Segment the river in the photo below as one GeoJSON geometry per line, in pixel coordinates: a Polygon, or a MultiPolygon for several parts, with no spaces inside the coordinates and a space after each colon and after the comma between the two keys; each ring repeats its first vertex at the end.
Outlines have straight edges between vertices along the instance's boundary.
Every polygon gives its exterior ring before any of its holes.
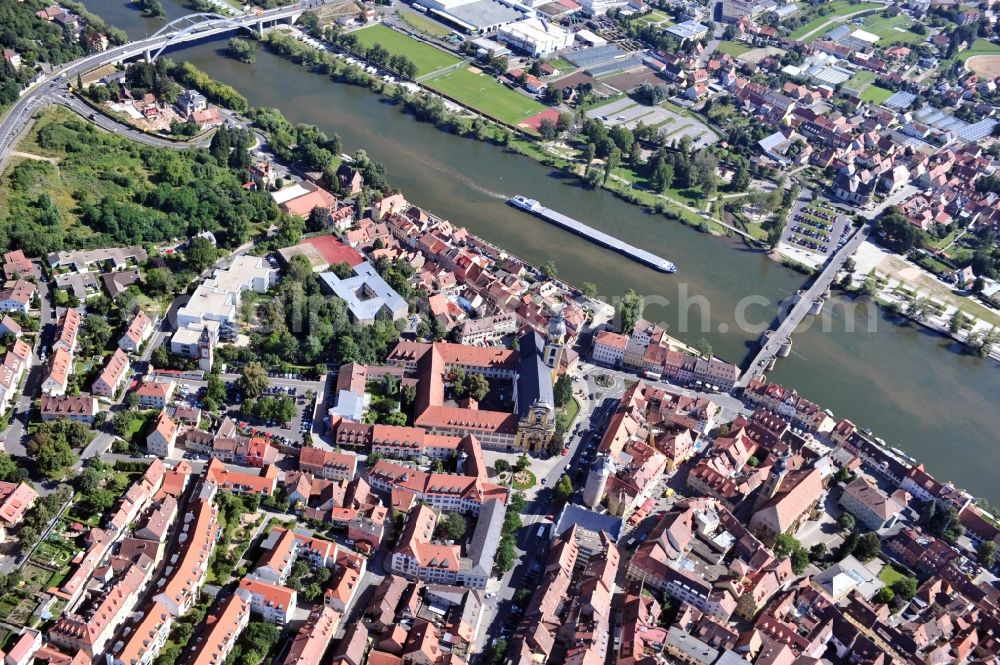
{"type": "MultiPolygon", "coordinates": [[[[803,285],[804,278],[736,242],[714,237],[644,212],[604,192],[586,191],[532,160],[474,140],[456,137],[415,121],[368,90],[335,83],[262,50],[252,66],[221,56],[224,40],[190,47],[169,56],[190,61],[213,77],[237,87],[253,105],[279,107],[291,121],[312,123],[343,138],[346,152],[361,148],[387,168],[390,180],[412,202],[450,220],[536,264],[554,259],[560,277],[572,283],[594,282],[601,296],[614,299],[630,287],[647,298],[646,318],[664,323],[673,335],[691,342],[706,337],[720,357],[742,363],[755,348],[759,329],[739,325],[738,307],[749,302],[744,318],[765,327],[778,314],[778,303],[803,285]],[[664,276],[507,206],[504,197],[520,193],[677,263],[678,273],[664,276]],[[701,312],[706,310],[706,327],[702,327],[701,312]]],[[[823,333],[818,327],[795,334],[793,356],[780,360],[770,379],[798,389],[802,395],[876,433],[892,445],[907,451],[941,480],[948,480],[1000,503],[996,473],[1000,460],[996,431],[1000,431],[1000,375],[994,363],[963,355],[948,339],[916,327],[897,325],[879,313],[871,317],[877,330],[869,330],[865,312],[844,313],[845,299],[836,298],[830,303],[832,330],[823,333]],[[847,321],[857,319],[859,332],[845,331],[847,321]]],[[[89,8],[137,39],[156,30],[163,22],[147,19],[129,5],[113,0],[89,0],[89,8]]],[[[170,19],[188,12],[177,0],[162,1],[170,19]]]]}

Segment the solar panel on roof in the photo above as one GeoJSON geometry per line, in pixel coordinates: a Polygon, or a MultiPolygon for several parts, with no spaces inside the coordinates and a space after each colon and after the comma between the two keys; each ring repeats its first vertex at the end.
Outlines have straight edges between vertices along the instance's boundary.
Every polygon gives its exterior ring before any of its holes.
{"type": "Polygon", "coordinates": [[[587,68],[608,62],[624,55],[626,53],[616,46],[612,45],[603,46],[585,49],[566,55],[568,60],[579,67],[587,68]]]}
{"type": "Polygon", "coordinates": [[[908,107],[916,97],[913,93],[902,91],[894,94],[885,101],[884,105],[891,108],[900,108],[900,109],[908,107]]]}
{"type": "Polygon", "coordinates": [[[996,121],[991,119],[984,119],[972,125],[969,125],[958,132],[959,137],[967,141],[978,141],[983,139],[992,134],[993,128],[996,124],[996,121]]]}

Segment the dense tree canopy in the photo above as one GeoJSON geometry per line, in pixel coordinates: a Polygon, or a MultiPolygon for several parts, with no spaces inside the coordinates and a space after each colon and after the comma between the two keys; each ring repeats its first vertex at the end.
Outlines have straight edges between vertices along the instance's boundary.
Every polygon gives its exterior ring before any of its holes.
{"type": "Polygon", "coordinates": [[[191,237],[205,230],[215,232],[222,246],[233,247],[245,242],[252,224],[266,225],[279,217],[277,206],[266,192],[250,192],[242,188],[243,174],[216,161],[205,151],[170,151],[139,145],[100,130],[83,120],[54,111],[38,123],[35,140],[42,148],[61,156],[58,171],[52,163],[27,159],[9,170],[4,220],[0,220],[0,250],[22,249],[30,256],[73,247],[87,248],[162,241],[178,237],[191,237]],[[53,203],[65,197],[76,203],[71,207],[53,203]]]}
{"type": "Polygon", "coordinates": [[[212,102],[240,113],[245,113],[250,108],[247,99],[232,87],[214,80],[189,62],[182,62],[171,69],[171,76],[182,85],[197,89],[212,102]]]}
{"type": "Polygon", "coordinates": [[[227,45],[227,54],[240,61],[246,63],[254,63],[256,56],[256,45],[252,42],[248,40],[234,37],[230,39],[227,45]]]}
{"type": "Polygon", "coordinates": [[[904,253],[923,245],[925,239],[923,231],[908,221],[898,210],[890,209],[882,214],[872,227],[873,232],[877,235],[888,245],[899,252],[904,253]]]}
{"type": "Polygon", "coordinates": [[[12,482],[16,483],[25,481],[27,478],[27,473],[10,455],[5,452],[0,452],[0,481],[5,482],[12,482]]]}
{"type": "Polygon", "coordinates": [[[73,450],[82,448],[90,440],[90,431],[86,424],[67,420],[53,420],[41,424],[26,446],[28,454],[35,462],[40,472],[48,478],[59,478],[65,475],[68,468],[78,460],[73,450]]]}

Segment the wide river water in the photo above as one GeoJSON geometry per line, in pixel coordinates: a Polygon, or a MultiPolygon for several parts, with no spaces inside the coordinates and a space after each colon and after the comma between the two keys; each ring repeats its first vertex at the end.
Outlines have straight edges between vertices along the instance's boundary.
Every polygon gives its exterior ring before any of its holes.
{"type": "MultiPolygon", "coordinates": [[[[585,191],[534,161],[473,140],[456,137],[414,120],[366,89],[338,84],[262,50],[252,66],[222,56],[225,40],[193,46],[169,55],[176,60],[189,60],[215,78],[237,87],[253,105],[278,107],[291,121],[311,123],[342,137],[347,153],[361,148],[387,168],[390,180],[414,203],[459,224],[535,264],[554,259],[561,277],[572,283],[593,282],[601,295],[612,300],[630,288],[647,297],[646,317],[667,325],[671,333],[690,342],[707,337],[717,355],[742,364],[755,349],[760,329],[775,320],[780,302],[803,286],[804,278],[735,242],[710,236],[647,213],[605,192],[585,191]],[[519,193],[675,262],[680,270],[674,275],[660,274],[509,207],[504,197],[519,193]]],[[[770,379],[798,389],[802,395],[867,429],[921,461],[938,479],[951,481],[1000,503],[1000,372],[993,362],[966,356],[948,339],[918,327],[896,324],[879,314],[845,309],[848,300],[836,298],[829,304],[829,332],[818,323],[794,336],[793,356],[779,361],[770,379]]],[[[132,5],[116,0],[88,0],[87,7],[138,40],[155,31],[164,22],[146,19],[132,5]]],[[[170,19],[191,12],[177,0],[162,0],[170,19]]]]}

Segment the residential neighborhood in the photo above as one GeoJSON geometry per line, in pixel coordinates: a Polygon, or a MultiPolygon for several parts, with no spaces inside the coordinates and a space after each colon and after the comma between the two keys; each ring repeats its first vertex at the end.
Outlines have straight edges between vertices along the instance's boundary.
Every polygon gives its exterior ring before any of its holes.
{"type": "Polygon", "coordinates": [[[4,9],[0,83],[19,94],[0,99],[0,255],[0,658],[13,664],[553,665],[1000,665],[1000,511],[991,501],[996,458],[973,442],[956,402],[995,421],[998,394],[988,389],[1000,352],[1000,92],[1000,40],[994,3],[729,0],[566,0],[519,3],[490,0],[218,6],[168,21],[159,2],[130,8],[165,27],[152,36],[123,35],[83,8],[27,1],[4,9]],[[223,26],[237,34],[214,54],[245,74],[258,56],[290,77],[304,74],[391,108],[394,128],[367,148],[304,120],[347,97],[320,98],[309,109],[264,107],[198,68],[178,41],[223,26]],[[927,353],[847,389],[882,412],[878,434],[816,387],[882,361],[874,327],[845,338],[808,329],[856,318],[847,304],[870,304],[905,343],[938,345],[955,367],[934,375],[927,353]],[[710,278],[741,294],[741,279],[768,285],[782,302],[739,300],[766,311],[760,330],[729,330],[729,316],[705,310],[701,330],[679,325],[666,285],[711,292],[710,278]],[[428,123],[443,147],[475,155],[445,169],[404,132],[428,123]],[[935,456],[918,460],[904,432],[935,431],[935,456]],[[546,172],[551,202],[506,189],[546,172]],[[937,472],[951,455],[981,469],[967,477],[937,472]],[[435,170],[448,187],[425,192],[415,171],[435,170]],[[410,164],[399,177],[381,161],[388,152],[410,164]],[[100,54],[134,42],[139,50],[111,61],[100,54]]]}
{"type": "MultiPolygon", "coordinates": [[[[138,307],[103,337],[106,354],[101,362],[74,360],[94,334],[88,298],[57,314],[36,418],[83,458],[79,493],[25,559],[10,558],[8,574],[40,584],[32,597],[10,588],[10,602],[35,605],[21,629],[36,657],[149,663],[166,654],[188,662],[214,662],[259,642],[284,663],[331,653],[335,659],[524,662],[583,659],[705,663],[835,658],[954,662],[991,657],[993,553],[1000,531],[971,498],[790,389],[756,378],[734,399],[728,394],[742,374],[737,366],[673,339],[663,327],[640,317],[623,330],[597,302],[397,195],[393,202],[375,201],[356,227],[380,229],[357,242],[323,233],[264,257],[237,256],[208,271],[167,327],[138,307]],[[262,321],[246,314],[245,299],[266,295],[305,279],[359,331],[394,325],[398,336],[373,363],[358,359],[318,373],[269,372],[232,354],[262,321]],[[978,622],[939,627],[947,605],[962,602],[977,607],[978,622]],[[381,286],[325,287],[347,270],[377,278],[381,286]],[[789,608],[815,618],[807,631],[793,622],[789,608]],[[939,640],[918,639],[931,621],[942,632],[939,640]],[[403,301],[401,317],[385,308],[386,296],[403,301]],[[259,416],[262,403],[274,403],[274,416],[259,416]],[[73,378],[76,373],[97,376],[91,384],[73,378]]],[[[4,483],[2,512],[7,530],[23,535],[40,495],[24,481],[4,483]]],[[[62,257],[54,267],[117,261],[117,270],[149,269],[132,254],[110,252],[99,257],[62,257]]],[[[33,354],[22,333],[7,356],[11,373],[27,368],[33,354]]],[[[6,262],[27,273],[54,261],[9,255],[6,262]]],[[[318,199],[327,218],[342,205],[358,206],[331,193],[318,199]]]]}

